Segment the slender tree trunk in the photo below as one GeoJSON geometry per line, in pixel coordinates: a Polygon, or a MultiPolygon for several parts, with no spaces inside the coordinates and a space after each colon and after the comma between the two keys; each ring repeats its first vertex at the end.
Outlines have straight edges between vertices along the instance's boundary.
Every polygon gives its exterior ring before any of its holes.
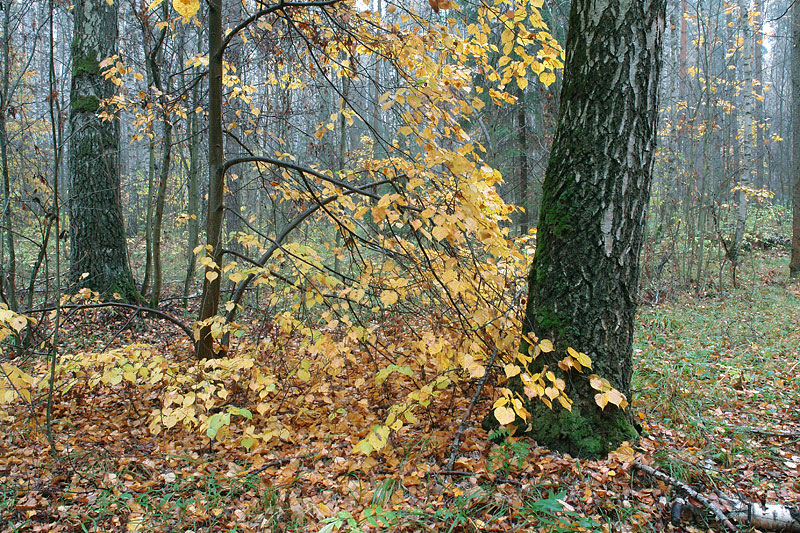
{"type": "Polygon", "coordinates": [[[31,270],[27,292],[26,305],[26,309],[33,309],[33,301],[36,279],[37,279],[39,270],[46,256],[51,231],[54,221],[54,215],[47,213],[46,225],[41,247],[40,248],[31,270]]]}
{"type": "MultiPolygon", "coordinates": [[[[222,43],[223,39],[222,26],[222,0],[208,0],[209,16],[209,104],[208,125],[209,147],[208,153],[209,183],[207,219],[206,230],[207,250],[213,263],[206,266],[199,322],[204,322],[216,316],[218,310],[221,285],[221,271],[222,253],[221,232],[223,216],[224,179],[223,166],[224,157],[222,119],[222,43]]],[[[197,352],[198,358],[210,358],[216,355],[210,324],[205,323],[200,326],[198,338],[197,352]]]]}
{"type": "Polygon", "coordinates": [[[8,138],[6,120],[9,107],[10,87],[9,41],[11,0],[4,0],[3,5],[3,32],[4,38],[2,48],[3,59],[2,84],[0,91],[0,163],[2,167],[2,186],[3,190],[2,213],[3,232],[5,236],[6,254],[6,260],[4,265],[0,266],[0,295],[5,297],[10,310],[18,311],[16,296],[16,254],[11,214],[12,208],[10,189],[10,175],[8,165],[8,138]]]}
{"type": "MultiPolygon", "coordinates": [[[[192,112],[190,116],[190,126],[191,136],[189,144],[189,157],[190,155],[188,178],[188,213],[189,211],[187,250],[187,267],[183,291],[183,306],[187,308],[189,289],[194,275],[196,260],[195,248],[197,247],[199,238],[199,194],[198,190],[199,170],[200,119],[195,111],[199,105],[200,83],[194,85],[192,92],[192,112]]],[[[203,34],[199,33],[198,41],[203,34]]]]}
{"type": "Polygon", "coordinates": [[[743,0],[740,5],[740,28],[743,45],[743,78],[745,86],[742,96],[743,124],[742,147],[742,172],[737,188],[737,212],[734,238],[728,254],[732,264],[732,274],[734,287],[738,286],[736,278],[739,260],[739,252],[744,236],[748,207],[747,188],[751,188],[753,184],[754,163],[753,128],[753,85],[752,40],[748,34],[749,28],[749,4],[748,0],[743,0]]]}
{"type": "Polygon", "coordinates": [[[793,184],[792,207],[793,216],[792,231],[792,247],[790,265],[790,277],[795,278],[800,277],[800,2],[794,2],[792,9],[792,111],[792,164],[793,184]]]}
{"type": "Polygon", "coordinates": [[[753,165],[754,165],[754,185],[757,190],[765,187],[764,174],[765,145],[764,132],[764,123],[765,117],[764,106],[762,40],[763,36],[762,27],[762,11],[766,6],[766,0],[753,0],[754,15],[753,38],[753,62],[754,70],[753,75],[754,85],[753,90],[755,113],[756,133],[753,165]]]}
{"type": "Polygon", "coordinates": [[[116,53],[117,31],[117,2],[110,4],[104,0],[75,0],[72,11],[74,23],[72,50],[73,75],[70,96],[70,115],[69,172],[71,183],[69,204],[70,210],[70,278],[74,286],[86,286],[107,297],[117,292],[124,300],[138,301],[139,295],[135,288],[128,260],[120,197],[120,180],[118,163],[119,141],[119,121],[103,121],[96,115],[101,100],[113,96],[116,92],[115,86],[103,77],[99,64],[101,60],[116,53]]]}
{"type": "MultiPolygon", "coordinates": [[[[140,291],[142,296],[146,296],[150,290],[152,263],[152,246],[153,194],[155,181],[156,165],[156,159],[155,148],[156,144],[155,133],[152,123],[148,127],[149,138],[148,145],[148,174],[146,195],[145,224],[145,269],[140,291]]],[[[152,86],[152,78],[150,74],[150,68],[147,67],[148,87],[152,86]]]]}
{"type": "MultiPolygon", "coordinates": [[[[658,83],[666,1],[634,2],[622,0],[572,0],[567,55],[557,129],[546,174],[538,230],[539,241],[529,279],[530,296],[523,330],[554,341],[556,352],[540,355],[531,366],[533,371],[541,371],[546,364],[553,371],[569,347],[585,352],[593,359],[593,371],[610,382],[613,387],[630,397],[633,327],[638,294],[639,261],[655,151],[658,83]]],[[[529,401],[531,435],[543,446],[581,456],[602,456],[637,434],[628,412],[609,405],[603,411],[595,402],[595,393],[585,375],[569,373],[565,390],[574,403],[570,411],[557,405],[551,410],[537,397],[529,401]]],[[[523,342],[522,353],[528,353],[529,344],[523,342]]]]}
{"type": "Polygon", "coordinates": [[[528,189],[529,175],[529,165],[528,130],[527,113],[528,111],[523,103],[524,91],[520,90],[519,96],[518,113],[518,120],[519,163],[519,172],[518,176],[519,184],[519,194],[520,198],[519,205],[525,210],[520,215],[520,233],[523,237],[528,234],[530,224],[531,208],[528,189]]]}
{"type": "MultiPolygon", "coordinates": [[[[163,279],[161,252],[161,242],[163,217],[166,195],[167,184],[171,160],[172,125],[169,121],[169,117],[165,115],[164,120],[162,154],[158,188],[155,203],[155,210],[153,220],[153,235],[152,239],[153,255],[153,284],[150,301],[150,306],[156,310],[159,305],[163,279]]],[[[166,109],[163,114],[167,115],[166,109]]]]}
{"type": "MultiPolygon", "coordinates": [[[[165,62],[165,56],[164,52],[167,29],[163,28],[154,50],[150,58],[154,84],[160,95],[160,99],[163,127],[163,134],[161,160],[153,221],[152,245],[153,251],[153,286],[150,301],[151,308],[157,309],[159,305],[163,279],[161,252],[162,223],[166,197],[167,184],[171,161],[172,139],[172,128],[170,106],[169,102],[171,89],[168,76],[165,85],[161,72],[165,62]]],[[[166,3],[162,3],[162,16],[165,21],[169,19],[169,8],[166,3]]]]}

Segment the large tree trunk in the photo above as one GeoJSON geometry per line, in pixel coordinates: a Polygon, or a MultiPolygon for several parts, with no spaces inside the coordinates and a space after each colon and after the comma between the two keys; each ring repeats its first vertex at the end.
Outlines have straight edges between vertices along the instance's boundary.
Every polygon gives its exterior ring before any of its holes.
{"type": "Polygon", "coordinates": [[[790,264],[790,276],[794,278],[800,277],[800,2],[794,2],[792,9],[792,39],[793,43],[792,54],[792,148],[793,197],[792,201],[793,211],[793,229],[792,248],[790,264]]]}
{"type": "Polygon", "coordinates": [[[73,4],[74,31],[72,45],[73,75],[70,96],[70,120],[71,136],[68,155],[71,186],[69,202],[70,214],[70,281],[76,285],[88,287],[106,296],[117,293],[127,300],[138,300],[128,260],[120,199],[120,182],[118,162],[119,124],[116,120],[103,122],[96,114],[101,100],[115,94],[115,86],[103,76],[98,62],[116,53],[117,31],[117,3],[110,4],[104,0],[76,0],[73,4]]]}
{"type": "MultiPolygon", "coordinates": [[[[609,380],[614,387],[630,398],[633,329],[637,297],[640,251],[649,196],[656,136],[658,79],[665,14],[665,0],[634,2],[627,0],[573,0],[571,12],[564,80],[557,129],[545,178],[538,232],[538,246],[529,278],[529,301],[523,330],[554,341],[556,352],[540,355],[532,367],[555,369],[569,346],[586,353],[593,359],[593,372],[609,380]]],[[[566,392],[574,402],[571,412],[557,405],[551,410],[535,397],[527,406],[531,413],[530,432],[540,445],[581,456],[601,456],[637,434],[628,412],[609,404],[603,411],[597,405],[587,377],[572,370],[567,379],[566,392]]]]}

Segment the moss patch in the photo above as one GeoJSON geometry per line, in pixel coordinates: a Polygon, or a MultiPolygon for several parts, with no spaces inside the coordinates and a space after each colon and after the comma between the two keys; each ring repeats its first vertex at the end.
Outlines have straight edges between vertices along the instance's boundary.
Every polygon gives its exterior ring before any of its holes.
{"type": "Polygon", "coordinates": [[[97,59],[97,55],[95,51],[90,51],[87,55],[76,57],[73,64],[73,76],[77,77],[83,75],[93,76],[94,75],[101,75],[101,70],[97,59]]]}
{"type": "Polygon", "coordinates": [[[90,95],[92,96],[77,96],[73,98],[70,104],[71,108],[74,112],[96,112],[99,107],[100,101],[96,96],[90,95]]]}

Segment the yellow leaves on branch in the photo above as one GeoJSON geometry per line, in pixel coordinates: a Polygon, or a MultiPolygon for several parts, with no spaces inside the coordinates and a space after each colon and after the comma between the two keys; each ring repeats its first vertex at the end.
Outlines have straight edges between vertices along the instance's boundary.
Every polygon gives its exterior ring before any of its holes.
{"type": "Polygon", "coordinates": [[[624,410],[628,406],[628,402],[624,394],[612,387],[608,380],[594,374],[589,376],[591,388],[599,391],[595,396],[595,402],[602,410],[610,403],[624,410]]]}

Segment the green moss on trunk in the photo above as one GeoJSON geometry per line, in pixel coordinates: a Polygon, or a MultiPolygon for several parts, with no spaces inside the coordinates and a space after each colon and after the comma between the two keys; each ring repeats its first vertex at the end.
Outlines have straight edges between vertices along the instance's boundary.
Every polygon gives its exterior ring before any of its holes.
{"type": "Polygon", "coordinates": [[[96,96],[90,95],[88,96],[77,96],[73,97],[70,103],[73,112],[96,112],[99,107],[100,101],[96,96]]]}

